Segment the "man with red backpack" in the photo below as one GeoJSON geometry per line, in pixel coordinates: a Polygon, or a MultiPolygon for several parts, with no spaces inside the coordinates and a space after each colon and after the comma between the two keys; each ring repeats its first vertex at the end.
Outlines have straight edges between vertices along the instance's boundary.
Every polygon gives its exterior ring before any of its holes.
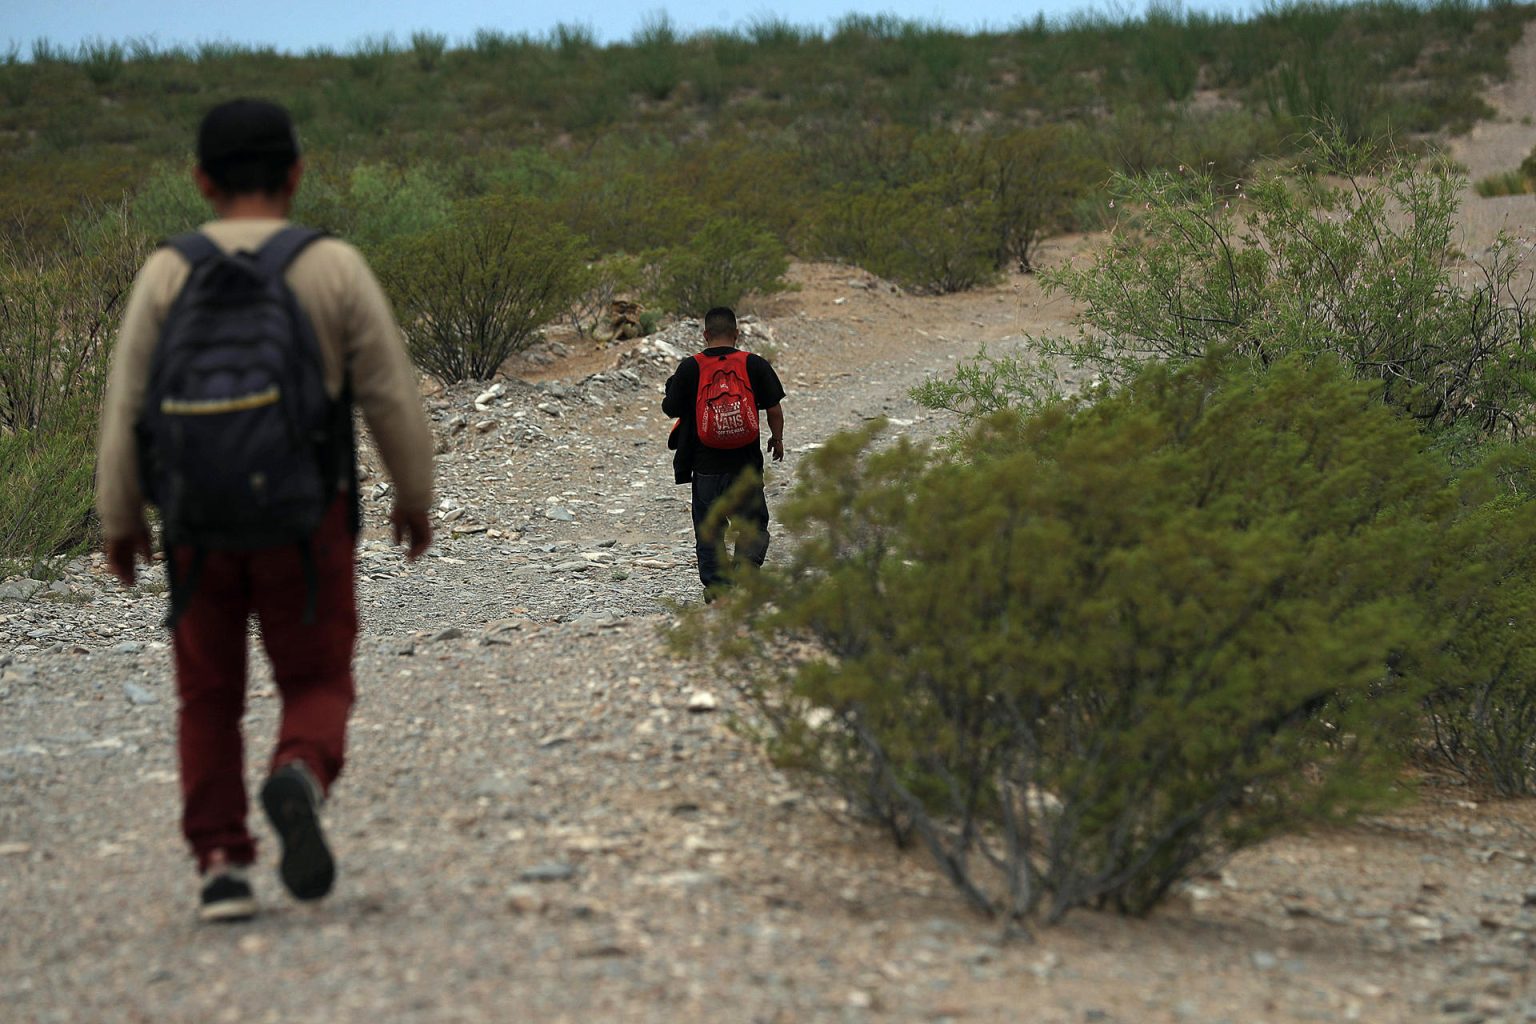
{"type": "Polygon", "coordinates": [[[768,447],[775,462],[783,460],[783,386],[768,360],[736,348],[739,336],[735,313],[727,307],[715,307],[704,316],[704,350],[682,362],[667,382],[662,411],[678,419],[672,439],[676,483],[692,483],[692,509],[699,574],[709,601],[716,588],[730,584],[731,574],[720,567],[721,534],[709,521],[711,512],[730,494],[733,506],[724,510],[723,521],[740,520],[752,527],[751,535],[739,543],[733,561],[762,566],[769,544],[769,515],[762,483],[764,460],[760,442],[760,419],[765,418],[770,431],[768,447]],[[751,475],[752,483],[742,485],[747,491],[733,490],[742,477],[751,475]]]}
{"type": "Polygon", "coordinates": [[[419,397],[419,381],[385,295],[356,248],[286,222],[303,169],[293,124],[284,108],[260,100],[234,100],[211,109],[198,132],[196,182],[218,216],[199,231],[172,239],[150,256],[135,281],[118,335],[100,427],[96,497],[109,569],[128,587],[136,582],[136,559],[152,555],[144,504],[157,506],[166,560],[177,692],[183,832],[198,863],[203,921],[232,921],[250,918],[257,908],[247,871],[257,849],[248,827],[241,726],[245,698],[248,619],[256,619],[282,703],[279,733],[260,800],[283,848],[279,875],[296,899],[319,900],[333,887],[335,864],[320,827],[320,807],[344,764],[346,723],[354,698],[352,659],[358,631],[354,562],[359,517],[352,408],[360,407],[395,487],[394,534],[415,560],[431,543],[432,438],[419,397]]]}

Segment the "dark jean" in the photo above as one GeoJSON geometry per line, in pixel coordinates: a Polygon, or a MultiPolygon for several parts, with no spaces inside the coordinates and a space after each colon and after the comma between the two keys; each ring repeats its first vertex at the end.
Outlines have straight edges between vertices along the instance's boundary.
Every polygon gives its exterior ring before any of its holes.
{"type": "Polygon", "coordinates": [[[705,588],[731,583],[731,571],[723,571],[720,562],[731,526],[747,526],[750,532],[737,541],[732,568],[739,567],[744,561],[760,568],[764,562],[770,541],[768,529],[769,515],[764,490],[760,483],[735,496],[733,506],[723,509],[725,516],[713,530],[705,523],[713,509],[725,499],[742,473],[716,475],[695,473],[692,482],[692,507],[699,575],[705,588]]]}

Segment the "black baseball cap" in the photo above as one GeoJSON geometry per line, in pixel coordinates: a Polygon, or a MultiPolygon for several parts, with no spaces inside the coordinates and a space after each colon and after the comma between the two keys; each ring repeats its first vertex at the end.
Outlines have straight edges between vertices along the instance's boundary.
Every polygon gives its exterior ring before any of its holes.
{"type": "Polygon", "coordinates": [[[296,129],[286,109],[277,104],[263,100],[243,98],[226,102],[215,107],[206,114],[200,126],[197,141],[197,155],[200,166],[207,166],[249,159],[277,159],[290,163],[297,159],[300,151],[296,129]]]}

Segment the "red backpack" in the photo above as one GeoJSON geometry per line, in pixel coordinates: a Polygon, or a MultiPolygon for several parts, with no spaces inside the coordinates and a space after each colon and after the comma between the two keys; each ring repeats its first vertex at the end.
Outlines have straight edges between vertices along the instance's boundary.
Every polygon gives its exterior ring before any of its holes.
{"type": "Polygon", "coordinates": [[[747,369],[748,353],[740,350],[718,355],[699,353],[693,357],[698,363],[700,377],[696,395],[695,416],[696,431],[700,442],[709,447],[719,449],[734,449],[755,443],[759,436],[758,410],[747,369]]]}

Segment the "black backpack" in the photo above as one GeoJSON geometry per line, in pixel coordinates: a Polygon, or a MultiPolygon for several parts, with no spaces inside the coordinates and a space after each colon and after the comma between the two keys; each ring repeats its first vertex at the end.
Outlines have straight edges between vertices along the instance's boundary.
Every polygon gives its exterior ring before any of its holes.
{"type": "Polygon", "coordinates": [[[190,262],[190,275],[166,317],[152,360],[136,434],[142,491],[159,510],[172,587],[168,626],[174,626],[194,590],[206,550],[250,550],[293,543],[302,549],[307,585],[305,623],[313,622],[318,583],[308,542],[345,483],[355,491],[350,397],[331,399],[325,390],[322,353],[310,322],[284,279],[284,270],[304,248],[324,233],[290,226],[278,232],[257,252],[226,253],[200,232],[179,236],[166,242],[190,262]],[[195,556],[186,573],[178,572],[172,555],[178,545],[190,546],[195,556]]]}

